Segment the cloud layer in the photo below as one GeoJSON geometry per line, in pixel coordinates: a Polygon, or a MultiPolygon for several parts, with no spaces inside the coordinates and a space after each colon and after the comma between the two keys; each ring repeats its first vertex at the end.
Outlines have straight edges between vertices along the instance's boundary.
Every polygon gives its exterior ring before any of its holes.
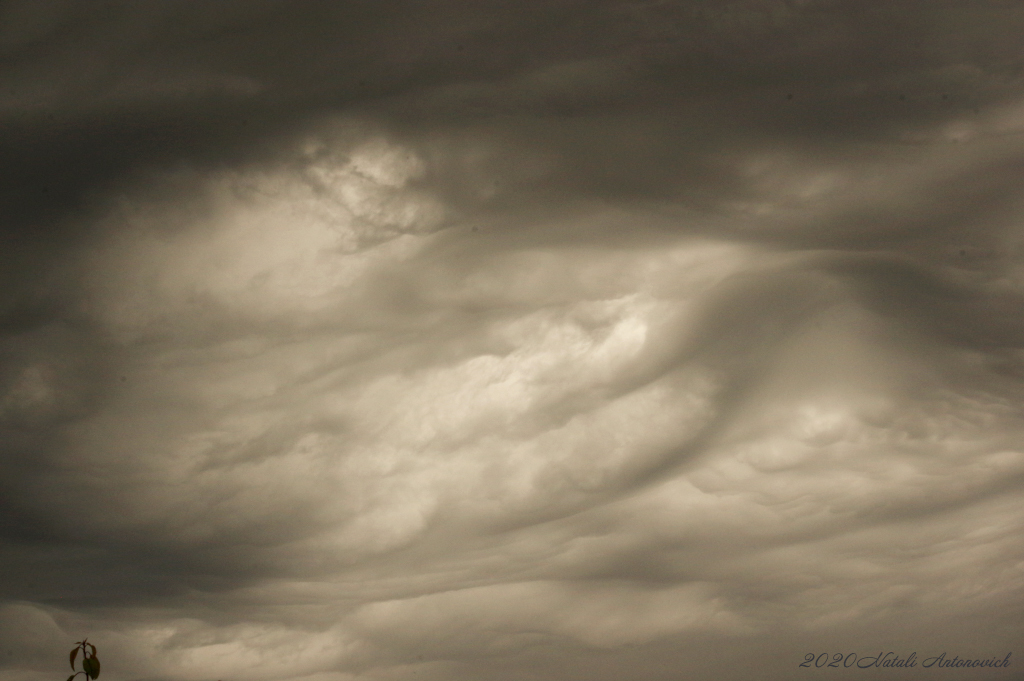
{"type": "MultiPolygon", "coordinates": [[[[1024,476],[1024,242],[1020,228],[1024,117],[1019,34],[1024,14],[1006,3],[888,5],[834,2],[437,4],[277,3],[50,5],[9,3],[0,36],[1,201],[5,214],[0,277],[0,680],[50,679],[75,640],[89,636],[111,679],[373,681],[416,679],[789,679],[810,652],[1003,658],[1020,638],[1024,556],[1017,541],[1024,519],[1016,501],[1024,476]]],[[[858,668],[863,678],[917,678],[926,669],[858,668]]],[[[984,678],[1012,678],[1010,669],[987,669],[984,678]]]]}

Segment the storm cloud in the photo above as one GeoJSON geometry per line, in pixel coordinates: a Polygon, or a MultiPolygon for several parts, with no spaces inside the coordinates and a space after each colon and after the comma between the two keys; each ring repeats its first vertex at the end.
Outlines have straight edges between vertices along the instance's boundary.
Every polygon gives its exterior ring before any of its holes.
{"type": "MultiPolygon", "coordinates": [[[[297,680],[767,679],[852,672],[799,669],[807,655],[917,655],[917,668],[857,668],[858,679],[919,679],[925,658],[1004,659],[1023,634],[1024,305],[1024,6],[1014,2],[668,1],[281,2],[20,2],[0,4],[0,680],[58,679],[74,641],[89,637],[111,681],[297,680]]],[[[978,678],[1011,679],[1013,664],[978,678]]]]}

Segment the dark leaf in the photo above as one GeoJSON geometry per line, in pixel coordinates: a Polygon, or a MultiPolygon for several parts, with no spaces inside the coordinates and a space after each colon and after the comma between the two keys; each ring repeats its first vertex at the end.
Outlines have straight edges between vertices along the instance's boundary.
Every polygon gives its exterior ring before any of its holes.
{"type": "Polygon", "coordinates": [[[71,651],[70,656],[70,661],[71,667],[74,671],[74,663],[79,649],[76,647],[71,651]]]}

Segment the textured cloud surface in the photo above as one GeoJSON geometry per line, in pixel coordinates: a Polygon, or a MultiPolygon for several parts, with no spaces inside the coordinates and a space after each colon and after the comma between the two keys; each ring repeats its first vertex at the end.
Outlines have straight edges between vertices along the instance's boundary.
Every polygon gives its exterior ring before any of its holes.
{"type": "MultiPolygon", "coordinates": [[[[75,640],[94,641],[110,681],[247,679],[275,681],[790,679],[799,674],[894,681],[957,671],[922,667],[928,657],[1004,660],[1024,634],[1024,512],[1018,503],[1024,477],[1024,13],[1013,3],[731,2],[487,2],[466,3],[7,3],[0,12],[0,471],[0,681],[58,679],[75,640]],[[865,666],[879,654],[917,655],[917,667],[865,666]],[[859,668],[804,670],[823,654],[859,668]]],[[[1014,679],[1016,658],[1011,666],[971,670],[979,679],[1014,679]]]]}

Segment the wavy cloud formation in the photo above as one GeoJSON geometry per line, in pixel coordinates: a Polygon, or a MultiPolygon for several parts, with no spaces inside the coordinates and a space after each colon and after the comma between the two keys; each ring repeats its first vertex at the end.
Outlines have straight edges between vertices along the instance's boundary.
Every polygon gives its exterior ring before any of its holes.
{"type": "MultiPolygon", "coordinates": [[[[1018,493],[1024,480],[1024,268],[1019,11],[995,1],[966,8],[806,2],[730,3],[569,2],[397,4],[394,12],[359,3],[136,3],[110,6],[9,4],[0,34],[3,149],[0,355],[0,680],[53,678],[75,639],[94,641],[110,679],[368,681],[419,679],[790,679],[808,653],[1003,658],[1019,639],[1024,574],[1018,493]]],[[[922,669],[876,667],[857,674],[889,681],[920,676],[922,669]]],[[[985,668],[985,678],[1012,679],[1012,668],[985,668]]]]}

